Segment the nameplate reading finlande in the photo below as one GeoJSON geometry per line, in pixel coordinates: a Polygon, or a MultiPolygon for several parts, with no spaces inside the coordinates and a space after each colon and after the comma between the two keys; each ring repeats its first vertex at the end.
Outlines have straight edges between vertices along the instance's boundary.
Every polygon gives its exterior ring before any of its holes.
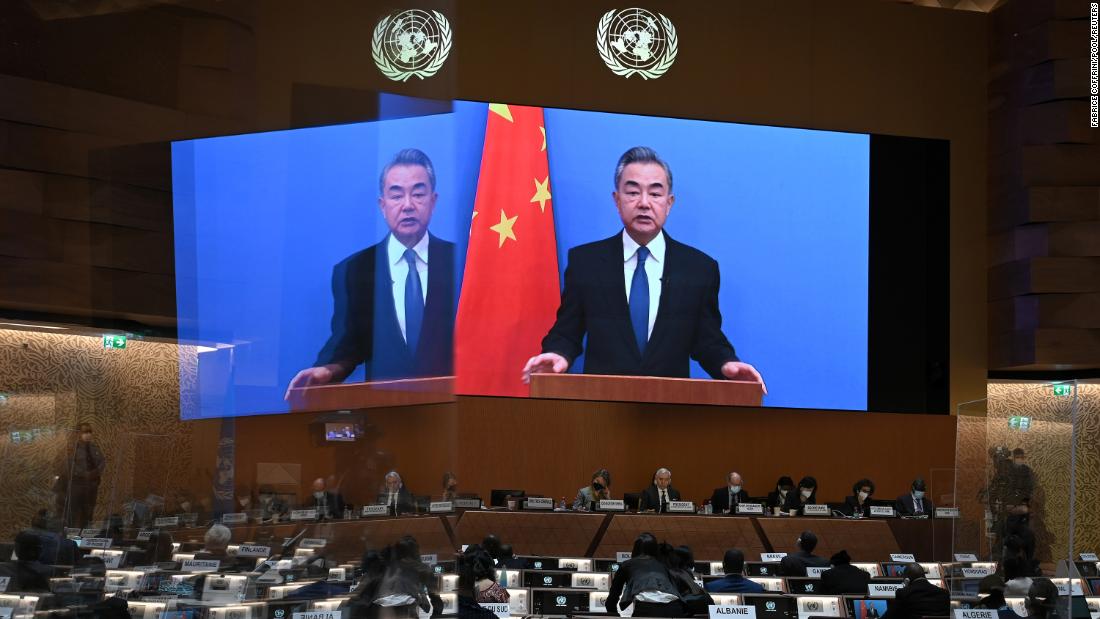
{"type": "Polygon", "coordinates": [[[159,527],[170,527],[179,525],[179,516],[170,516],[168,517],[159,517],[154,520],[154,526],[159,527]]]}
{"type": "Polygon", "coordinates": [[[998,615],[998,611],[991,609],[955,609],[954,614],[955,619],[997,619],[998,615]]]}
{"type": "Polygon", "coordinates": [[[429,503],[429,513],[449,513],[454,511],[454,503],[450,501],[441,501],[437,502],[433,502],[429,503]]]}
{"type": "Polygon", "coordinates": [[[901,589],[904,585],[900,583],[884,583],[880,584],[872,583],[868,583],[868,592],[870,597],[883,598],[894,598],[897,590],[901,589]]]}
{"type": "Polygon", "coordinates": [[[955,561],[962,562],[973,562],[978,560],[976,555],[971,553],[955,553],[954,556],[955,561]]]}
{"type": "Polygon", "coordinates": [[[247,523],[248,518],[247,513],[239,512],[237,513],[228,513],[222,515],[222,524],[240,524],[247,523]]]}
{"type": "Polygon", "coordinates": [[[936,518],[960,518],[960,509],[956,507],[936,507],[934,511],[936,518]]]}
{"type": "Polygon", "coordinates": [[[217,571],[220,565],[220,560],[203,560],[189,559],[181,562],[181,571],[188,572],[200,572],[217,571]]]}
{"type": "Polygon", "coordinates": [[[761,553],[761,561],[767,563],[778,563],[788,554],[781,552],[779,553],[761,553]]]}
{"type": "Polygon", "coordinates": [[[694,504],[689,501],[670,501],[668,504],[668,513],[694,513],[695,511],[694,504]]]}
{"type": "Polygon", "coordinates": [[[292,510],[290,517],[291,521],[302,520],[312,520],[317,518],[317,509],[302,509],[300,510],[292,510]]]}
{"type": "Polygon", "coordinates": [[[995,572],[991,569],[986,567],[961,567],[961,573],[964,578],[982,578],[995,572]]]}
{"type": "Polygon", "coordinates": [[[548,497],[534,497],[526,499],[524,504],[524,508],[530,510],[553,510],[554,508],[553,499],[548,497]]]}
{"type": "Polygon", "coordinates": [[[1083,561],[1094,561],[1092,562],[1100,561],[1098,558],[1096,553],[1080,553],[1080,560],[1083,561]]]}
{"type": "Polygon", "coordinates": [[[731,617],[736,617],[740,619],[756,619],[756,610],[754,606],[734,605],[710,605],[708,608],[710,618],[715,619],[731,617]]]}
{"type": "Polygon", "coordinates": [[[820,578],[822,573],[827,570],[832,568],[830,567],[813,567],[807,566],[807,576],[813,578],[820,578]]]}
{"type": "MultiPolygon", "coordinates": [[[[739,503],[736,507],[736,514],[764,514],[764,508],[763,504],[757,503],[739,503]]],[[[749,608],[753,608],[755,611],[754,607],[746,607],[749,608]]]]}
{"type": "Polygon", "coordinates": [[[827,504],[807,504],[803,506],[803,515],[808,516],[829,516],[831,513],[827,504]]]}
{"type": "Polygon", "coordinates": [[[873,517],[895,517],[894,507],[890,506],[886,506],[872,505],[870,508],[870,515],[873,517]]]}
{"type": "Polygon", "coordinates": [[[389,515],[390,509],[388,505],[366,505],[362,507],[361,516],[365,517],[382,516],[389,515]]]}
{"type": "Polygon", "coordinates": [[[237,556],[244,557],[268,557],[271,553],[271,549],[269,546],[253,545],[239,545],[237,552],[237,556]]]}
{"type": "Polygon", "coordinates": [[[916,561],[914,554],[910,553],[891,553],[890,555],[891,561],[898,562],[909,562],[911,563],[916,561]]]}
{"type": "Polygon", "coordinates": [[[604,499],[597,502],[597,507],[595,508],[599,511],[615,511],[622,512],[626,509],[624,500],[604,499]]]}

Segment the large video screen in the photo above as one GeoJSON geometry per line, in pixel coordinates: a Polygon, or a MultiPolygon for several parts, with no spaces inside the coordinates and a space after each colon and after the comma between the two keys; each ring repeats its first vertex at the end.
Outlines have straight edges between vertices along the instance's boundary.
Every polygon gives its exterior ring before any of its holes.
{"type": "MultiPolygon", "coordinates": [[[[890,346],[901,319],[873,297],[897,295],[897,273],[927,261],[886,242],[882,255],[898,264],[875,263],[875,226],[904,238],[905,222],[875,203],[874,135],[574,110],[457,101],[431,113],[359,123],[176,142],[172,151],[179,340],[198,346],[181,359],[181,411],[185,419],[285,412],[289,387],[454,375],[459,394],[526,397],[529,371],[763,381],[767,407],[866,410],[876,402],[875,349],[890,346]]],[[[921,331],[930,330],[923,312],[915,316],[921,331]]],[[[932,326],[928,340],[947,336],[932,326]]],[[[900,189],[909,181],[879,182],[900,189]]]]}

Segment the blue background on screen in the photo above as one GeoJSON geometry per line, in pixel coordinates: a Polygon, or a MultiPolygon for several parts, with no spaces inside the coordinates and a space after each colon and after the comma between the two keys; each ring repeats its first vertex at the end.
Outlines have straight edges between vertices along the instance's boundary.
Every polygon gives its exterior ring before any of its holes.
{"type": "MultiPolygon", "coordinates": [[[[769,386],[768,406],[865,410],[866,404],[869,135],[864,135],[547,109],[546,125],[561,269],[569,247],[608,237],[622,228],[610,196],[614,163],[626,148],[640,143],[654,147],[673,167],[676,201],[666,225],[668,234],[717,258],[722,270],[721,306],[725,331],[742,359],[759,367],[769,386]]],[[[347,125],[176,142],[172,151],[179,335],[182,343],[234,344],[200,354],[197,385],[181,369],[181,416],[195,418],[287,411],[281,395],[293,374],[312,363],[328,334],[332,310],[331,269],[341,259],[381,240],[387,230],[376,205],[379,168],[399,149],[413,145],[427,152],[436,166],[439,198],[430,228],[435,235],[455,242],[462,257],[474,201],[486,115],[485,104],[456,102],[451,113],[347,125]]],[[[401,109],[400,98],[389,101],[389,109],[401,109]]],[[[693,362],[693,376],[706,376],[693,362]]]]}

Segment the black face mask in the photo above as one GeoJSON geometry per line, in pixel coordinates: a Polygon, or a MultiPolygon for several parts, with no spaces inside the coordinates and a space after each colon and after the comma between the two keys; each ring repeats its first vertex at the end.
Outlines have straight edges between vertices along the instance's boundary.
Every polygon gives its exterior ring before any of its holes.
{"type": "Polygon", "coordinates": [[[592,485],[593,489],[598,492],[604,490],[605,486],[604,485],[597,482],[594,482],[592,485]]]}

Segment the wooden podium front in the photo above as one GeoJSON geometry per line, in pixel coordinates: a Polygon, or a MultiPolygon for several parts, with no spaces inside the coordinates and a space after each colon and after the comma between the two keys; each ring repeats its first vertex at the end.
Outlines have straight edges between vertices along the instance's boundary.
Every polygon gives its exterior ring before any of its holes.
{"type": "Polygon", "coordinates": [[[423,378],[320,385],[288,390],[292,412],[308,412],[389,407],[455,402],[453,376],[423,378]]]}
{"type": "Polygon", "coordinates": [[[741,406],[760,406],[762,402],[762,390],[759,382],[744,381],[629,376],[537,373],[531,375],[530,394],[533,398],[579,400],[741,406]]]}

